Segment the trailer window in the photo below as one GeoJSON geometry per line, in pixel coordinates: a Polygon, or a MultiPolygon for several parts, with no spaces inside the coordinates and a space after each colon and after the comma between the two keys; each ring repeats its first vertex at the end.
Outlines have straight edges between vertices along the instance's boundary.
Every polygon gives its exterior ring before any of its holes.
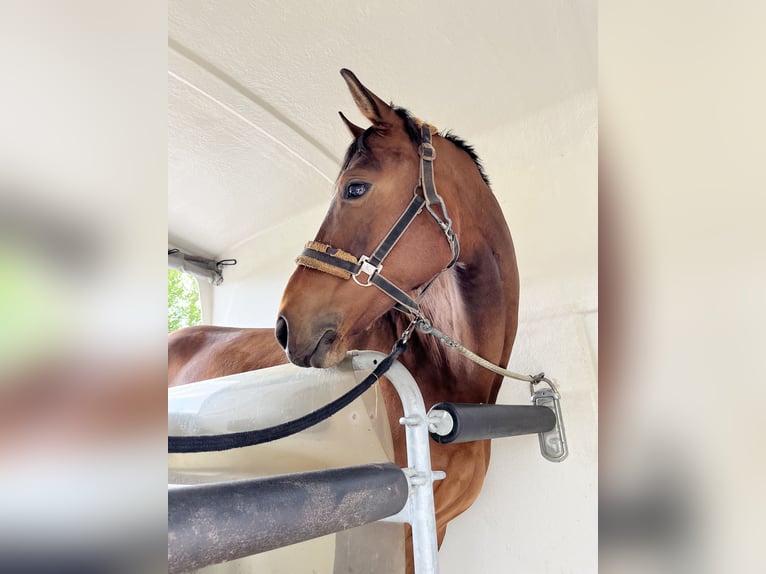
{"type": "Polygon", "coordinates": [[[199,287],[197,278],[188,273],[170,268],[168,272],[168,333],[172,332],[183,327],[201,324],[202,320],[199,287]]]}

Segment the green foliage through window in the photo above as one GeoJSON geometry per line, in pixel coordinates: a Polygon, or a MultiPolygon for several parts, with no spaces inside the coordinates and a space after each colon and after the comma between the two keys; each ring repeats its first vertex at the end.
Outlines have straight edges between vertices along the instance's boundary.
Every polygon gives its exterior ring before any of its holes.
{"type": "Polygon", "coordinates": [[[199,290],[197,279],[190,274],[174,269],[168,269],[168,333],[172,332],[183,327],[201,324],[202,319],[199,290]]]}

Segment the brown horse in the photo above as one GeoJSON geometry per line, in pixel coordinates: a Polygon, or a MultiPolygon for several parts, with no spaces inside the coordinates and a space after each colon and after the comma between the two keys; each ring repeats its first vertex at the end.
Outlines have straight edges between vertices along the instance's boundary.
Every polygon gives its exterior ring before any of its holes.
{"type": "MultiPolygon", "coordinates": [[[[447,269],[454,253],[442,227],[426,209],[418,213],[385,260],[380,273],[418,302],[422,316],[475,352],[497,364],[506,365],[516,335],[519,291],[517,264],[510,232],[474,150],[452,134],[433,134],[435,184],[451,219],[451,228],[460,241],[460,254],[456,264],[447,269]],[[434,276],[438,276],[425,293],[421,291],[434,276]]],[[[395,301],[377,288],[358,284],[306,266],[299,266],[290,278],[282,298],[276,332],[268,330],[197,327],[180,331],[170,336],[169,375],[171,385],[284,363],[283,347],[289,360],[299,366],[330,367],[341,361],[349,349],[370,349],[388,353],[411,319],[394,308],[395,301]]],[[[354,137],[336,182],[336,193],[314,241],[358,256],[372,253],[416,195],[425,193],[420,185],[422,125],[405,110],[388,105],[362,85],[350,71],[341,70],[359,110],[373,125],[363,130],[341,116],[354,137]]],[[[503,378],[475,365],[439,343],[435,338],[415,331],[400,360],[418,382],[427,408],[438,402],[494,403],[503,378]]],[[[447,523],[467,509],[479,494],[489,464],[490,440],[452,445],[431,444],[432,468],[446,471],[448,477],[434,486],[439,545],[445,536],[447,523]]],[[[404,429],[397,423],[402,411],[394,389],[385,380],[381,383],[394,437],[396,464],[406,466],[404,429]]]]}

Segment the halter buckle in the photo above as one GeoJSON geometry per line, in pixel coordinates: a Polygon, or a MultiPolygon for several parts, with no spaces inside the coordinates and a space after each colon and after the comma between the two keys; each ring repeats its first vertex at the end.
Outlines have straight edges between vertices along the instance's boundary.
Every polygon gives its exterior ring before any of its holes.
{"type": "Polygon", "coordinates": [[[424,142],[419,145],[418,152],[421,158],[430,161],[434,161],[436,157],[436,151],[432,144],[427,142],[424,142]]]}
{"type": "Polygon", "coordinates": [[[381,271],[383,267],[382,263],[376,267],[369,262],[369,257],[363,254],[359,259],[360,269],[358,272],[352,275],[353,280],[359,285],[363,287],[367,287],[371,285],[371,280],[373,276],[381,271]],[[358,278],[358,276],[363,273],[367,275],[366,282],[362,283],[358,278]]]}

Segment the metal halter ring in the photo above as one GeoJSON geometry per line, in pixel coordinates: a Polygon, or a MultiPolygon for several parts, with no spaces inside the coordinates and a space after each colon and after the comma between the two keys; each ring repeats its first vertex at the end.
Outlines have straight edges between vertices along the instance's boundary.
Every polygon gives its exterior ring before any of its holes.
{"type": "Polygon", "coordinates": [[[376,267],[369,263],[369,259],[366,255],[362,255],[359,259],[360,269],[358,272],[352,275],[353,280],[360,286],[365,287],[372,285],[371,280],[373,276],[381,271],[383,267],[382,263],[376,267]],[[362,273],[366,274],[367,278],[365,283],[360,282],[358,276],[362,273]]]}

